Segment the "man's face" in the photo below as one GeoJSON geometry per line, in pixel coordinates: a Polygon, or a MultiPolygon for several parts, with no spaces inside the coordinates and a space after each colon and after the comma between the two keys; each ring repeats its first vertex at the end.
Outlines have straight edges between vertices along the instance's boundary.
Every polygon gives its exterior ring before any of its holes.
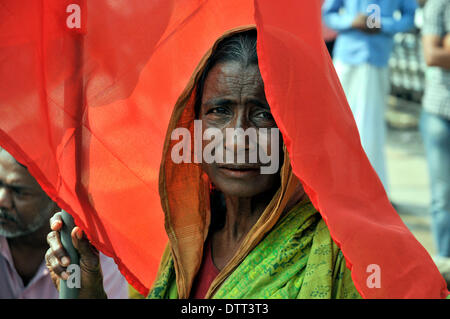
{"type": "Polygon", "coordinates": [[[49,217],[56,211],[57,207],[55,203],[48,197],[25,167],[21,166],[9,153],[0,148],[0,235],[10,238],[24,236],[33,233],[48,223],[49,217]]]}

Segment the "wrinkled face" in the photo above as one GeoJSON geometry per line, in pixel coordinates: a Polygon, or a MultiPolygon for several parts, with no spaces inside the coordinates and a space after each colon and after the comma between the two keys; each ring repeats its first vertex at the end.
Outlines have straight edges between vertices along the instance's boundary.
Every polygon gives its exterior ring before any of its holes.
{"type": "MultiPolygon", "coordinates": [[[[226,128],[240,128],[245,131],[250,128],[255,129],[257,138],[257,144],[264,143],[264,148],[271,157],[276,154],[278,160],[281,164],[281,139],[277,130],[279,143],[274,154],[272,144],[274,140],[269,133],[263,139],[260,128],[272,129],[277,127],[275,121],[272,116],[265,95],[263,82],[257,65],[245,67],[236,61],[216,64],[210,71],[205,81],[199,118],[202,122],[203,133],[209,128],[220,129],[224,138],[222,145],[224,154],[233,148],[235,156],[231,164],[228,160],[223,163],[214,162],[210,164],[203,162],[202,167],[216,187],[226,195],[245,197],[252,197],[279,187],[279,169],[269,174],[261,172],[261,166],[267,166],[259,160],[252,164],[247,153],[245,163],[239,163],[237,159],[238,149],[243,143],[236,138],[227,139],[226,128]]],[[[251,148],[250,138],[245,138],[244,152],[248,153],[251,148]]],[[[209,141],[203,141],[204,149],[209,141]]]]}
{"type": "Polygon", "coordinates": [[[33,177],[31,176],[26,168],[18,164],[12,156],[4,150],[0,148],[0,235],[7,237],[18,237],[30,234],[47,224],[50,217],[56,211],[57,207],[55,203],[47,196],[33,177]]]}

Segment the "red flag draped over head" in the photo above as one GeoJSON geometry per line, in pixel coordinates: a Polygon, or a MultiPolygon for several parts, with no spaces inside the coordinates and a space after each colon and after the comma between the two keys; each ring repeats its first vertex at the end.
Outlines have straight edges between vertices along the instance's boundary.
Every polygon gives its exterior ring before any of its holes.
{"type": "Polygon", "coordinates": [[[417,297],[439,298],[447,295],[445,283],[423,247],[416,241],[390,205],[382,186],[362,150],[354,121],[322,39],[319,1],[219,0],[152,0],[85,1],[79,0],[4,0],[0,5],[0,144],[28,168],[45,190],[60,206],[74,216],[76,222],[100,250],[113,257],[126,277],[141,293],[146,294],[155,276],[161,254],[167,241],[158,190],[158,177],[164,139],[172,109],[203,55],[224,32],[235,27],[256,23],[258,31],[258,54],[267,97],[290,154],[293,170],[302,182],[309,196],[326,221],[334,240],[342,249],[359,292],[366,298],[417,297]],[[381,272],[381,288],[371,288],[366,284],[369,265],[379,265],[381,272]]]}

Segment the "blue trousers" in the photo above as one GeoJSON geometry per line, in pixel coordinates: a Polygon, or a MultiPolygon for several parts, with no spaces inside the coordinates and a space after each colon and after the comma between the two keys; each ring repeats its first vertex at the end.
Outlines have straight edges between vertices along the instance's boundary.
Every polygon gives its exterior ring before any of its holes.
{"type": "Polygon", "coordinates": [[[431,200],[432,230],[439,257],[450,257],[450,120],[424,111],[421,113],[420,128],[424,142],[429,173],[431,186],[431,200]]]}

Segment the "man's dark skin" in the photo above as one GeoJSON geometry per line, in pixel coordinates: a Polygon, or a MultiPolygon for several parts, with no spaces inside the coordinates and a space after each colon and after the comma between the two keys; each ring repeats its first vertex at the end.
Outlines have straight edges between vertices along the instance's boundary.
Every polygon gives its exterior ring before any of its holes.
{"type": "MultiPolygon", "coordinates": [[[[260,174],[260,163],[250,165],[207,163],[203,162],[202,167],[218,190],[224,194],[227,208],[225,226],[211,234],[213,254],[213,261],[217,268],[223,269],[235,254],[243,240],[259,218],[279,187],[280,183],[279,172],[270,175],[260,174]]],[[[245,130],[249,128],[276,128],[276,124],[271,114],[269,106],[265,96],[263,82],[257,65],[243,66],[237,62],[218,63],[211,69],[205,82],[199,118],[202,122],[203,131],[209,128],[219,128],[223,133],[225,139],[225,128],[241,128],[245,130]]],[[[97,270],[98,262],[98,255],[93,254],[87,239],[83,237],[79,228],[75,227],[72,233],[72,239],[75,246],[80,248],[80,258],[85,261],[81,264],[82,280],[80,295],[84,298],[104,298],[101,275],[97,270]]],[[[47,253],[47,262],[55,283],[65,271],[61,262],[61,258],[67,255],[61,245],[59,238],[59,231],[62,224],[60,215],[56,214],[51,220],[52,232],[49,240],[50,248],[47,253]]],[[[299,190],[296,200],[300,200],[304,193],[299,190]]],[[[266,149],[271,150],[270,139],[266,149]]],[[[226,147],[237,147],[235,144],[226,147]]]]}
{"type": "Polygon", "coordinates": [[[46,240],[46,236],[50,229],[47,222],[48,218],[56,212],[58,208],[46,194],[24,166],[20,164],[8,153],[4,149],[0,149],[0,233],[7,238],[8,243],[14,263],[15,269],[21,277],[25,287],[35,275],[41,264],[46,251],[48,247],[46,240]]]}
{"type": "Polygon", "coordinates": [[[22,279],[24,286],[25,286],[29,283],[36,273],[40,266],[48,246],[45,239],[49,229],[47,224],[46,227],[31,235],[18,239],[8,239],[8,243],[14,263],[15,269],[22,279]]]}

